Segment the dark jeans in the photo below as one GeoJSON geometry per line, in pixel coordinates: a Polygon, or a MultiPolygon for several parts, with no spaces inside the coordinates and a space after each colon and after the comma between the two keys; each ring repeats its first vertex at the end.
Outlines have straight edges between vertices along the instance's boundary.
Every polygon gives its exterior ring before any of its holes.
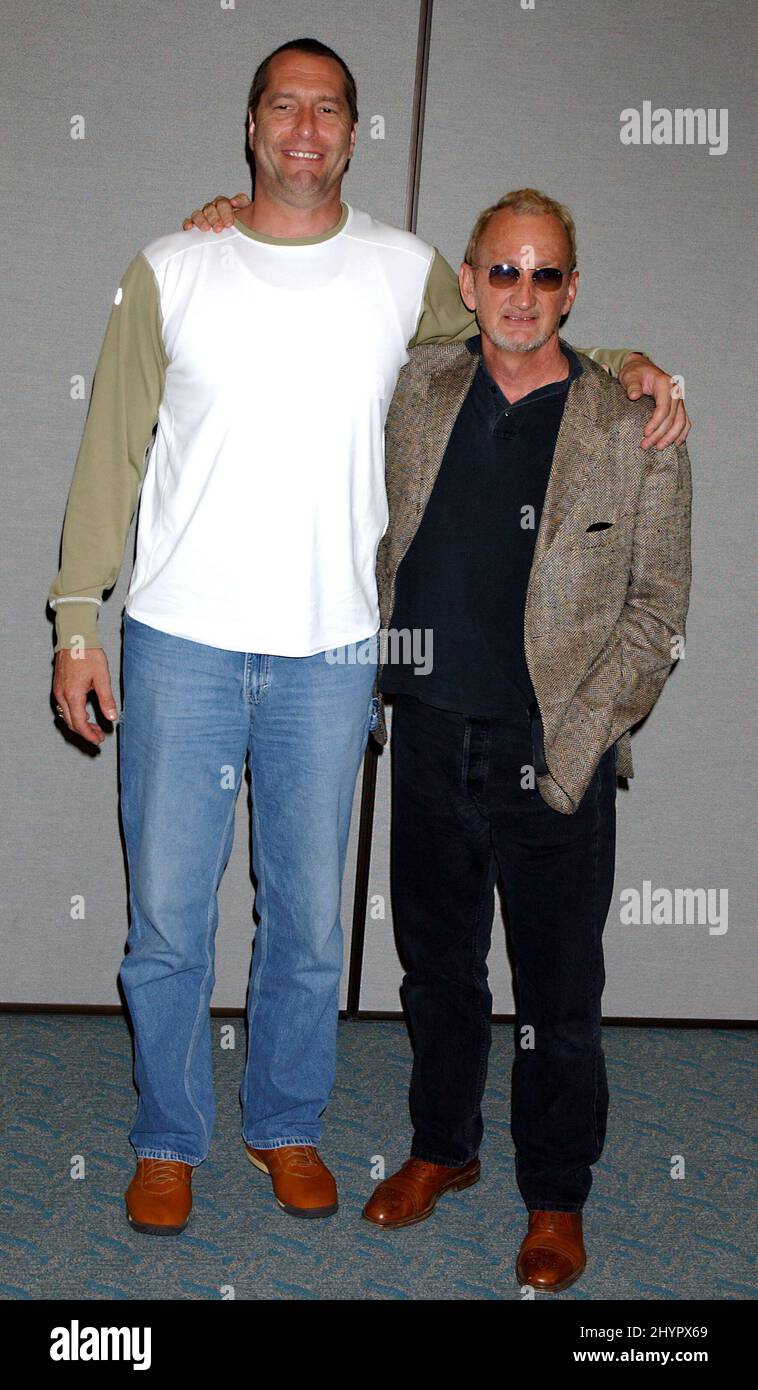
{"type": "Polygon", "coordinates": [[[410,1099],[414,1157],[445,1165],[463,1165],[477,1154],[483,1133],[481,1110],[491,1039],[491,995],[487,983],[496,878],[502,876],[509,923],[517,1012],[511,1119],[518,1187],[528,1209],[581,1211],[592,1184],[590,1165],[600,1157],[606,1131],[608,1088],[601,1039],[601,997],[605,979],[601,937],[614,888],[616,759],[614,746],[604,754],[577,812],[567,816],[548,807],[537,790],[521,787],[532,756],[528,714],[522,723],[470,717],[429,706],[408,695],[396,695],[392,728],[393,776],[392,876],[394,917],[405,974],[401,990],[414,1050],[410,1099]]]}

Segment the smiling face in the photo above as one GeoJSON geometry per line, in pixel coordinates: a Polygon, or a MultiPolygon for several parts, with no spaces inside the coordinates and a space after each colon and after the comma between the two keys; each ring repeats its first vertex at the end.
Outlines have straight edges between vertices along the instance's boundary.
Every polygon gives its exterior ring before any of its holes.
{"type": "Polygon", "coordinates": [[[510,208],[504,208],[492,216],[479,240],[475,255],[477,269],[463,264],[459,274],[461,294],[466,306],[475,312],[481,332],[498,348],[519,353],[531,352],[545,345],[557,331],[561,318],[568,312],[576,296],[579,276],[577,270],[569,273],[570,251],[567,233],[558,218],[551,214],[517,214],[510,208]],[[532,283],[530,270],[548,266],[564,271],[564,282],[556,292],[542,289],[532,283]],[[495,264],[507,264],[518,267],[522,272],[519,282],[511,289],[490,284],[488,270],[495,264]]]}
{"type": "Polygon", "coordinates": [[[339,186],[346,165],[353,153],[356,133],[345,94],[345,78],[341,66],[332,59],[289,50],[271,59],[266,87],[260,99],[254,119],[249,119],[249,142],[256,161],[256,180],[269,194],[296,207],[312,207],[324,201],[339,186]]]}

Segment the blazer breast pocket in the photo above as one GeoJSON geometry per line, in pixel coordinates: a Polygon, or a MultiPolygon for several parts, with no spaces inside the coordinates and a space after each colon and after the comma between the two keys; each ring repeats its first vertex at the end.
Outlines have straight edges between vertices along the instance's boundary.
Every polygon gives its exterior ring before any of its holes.
{"type": "Polygon", "coordinates": [[[599,519],[588,523],[583,530],[576,529],[568,543],[571,549],[588,550],[625,547],[628,543],[633,522],[633,517],[622,517],[615,520],[599,519]]]}

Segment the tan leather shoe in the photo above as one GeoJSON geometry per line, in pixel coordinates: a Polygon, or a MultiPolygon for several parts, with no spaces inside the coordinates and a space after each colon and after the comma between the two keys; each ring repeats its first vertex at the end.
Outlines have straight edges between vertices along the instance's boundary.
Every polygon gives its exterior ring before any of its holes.
{"type": "Polygon", "coordinates": [[[431,1215],[439,1197],[447,1192],[462,1190],[476,1183],[480,1176],[480,1162],[477,1157],[462,1167],[440,1166],[411,1157],[395,1174],[380,1183],[364,1208],[362,1215],[368,1221],[392,1229],[411,1225],[426,1219],[431,1215]]]}
{"type": "Polygon", "coordinates": [[[145,1158],[139,1158],[134,1176],[125,1194],[128,1221],[133,1228],[139,1231],[159,1235],[179,1234],[187,1225],[192,1204],[191,1186],[193,1166],[179,1161],[145,1158]]]}
{"type": "Polygon", "coordinates": [[[338,1210],[337,1189],[335,1179],[321,1159],[315,1147],[302,1145],[285,1146],[274,1149],[256,1149],[245,1143],[247,1156],[255,1167],[271,1176],[274,1194],[280,1207],[290,1215],[307,1218],[328,1217],[338,1210]]]}
{"type": "Polygon", "coordinates": [[[529,1212],[528,1232],[521,1245],[516,1266],[517,1277],[522,1285],[528,1284],[540,1291],[557,1293],[568,1287],[580,1277],[586,1265],[586,1253],[583,1241],[582,1212],[540,1211],[529,1212]]]}

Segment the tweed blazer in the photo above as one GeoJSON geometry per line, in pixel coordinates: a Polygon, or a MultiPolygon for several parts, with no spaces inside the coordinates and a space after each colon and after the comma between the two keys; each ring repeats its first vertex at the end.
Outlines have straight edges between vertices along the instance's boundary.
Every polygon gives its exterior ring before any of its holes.
{"type": "MultiPolygon", "coordinates": [[[[691,477],[685,445],[642,451],[640,442],[649,411],[649,400],[630,401],[620,383],[580,352],[583,371],[569,386],[536,540],[527,591],[524,628],[525,657],[537,700],[530,711],[536,785],[546,803],[566,815],[576,811],[603,753],[615,743],[617,774],[633,777],[629,729],[648,714],[683,646],[691,573],[690,546],[691,477]]],[[[390,629],[397,572],[421,521],[455,423],[477,367],[478,358],[462,343],[416,346],[401,371],[386,422],[386,480],[390,521],[376,553],[381,631],[390,629]]],[[[381,746],[389,737],[380,690],[382,643],[375,690],[379,717],[373,736],[381,746]]]]}

